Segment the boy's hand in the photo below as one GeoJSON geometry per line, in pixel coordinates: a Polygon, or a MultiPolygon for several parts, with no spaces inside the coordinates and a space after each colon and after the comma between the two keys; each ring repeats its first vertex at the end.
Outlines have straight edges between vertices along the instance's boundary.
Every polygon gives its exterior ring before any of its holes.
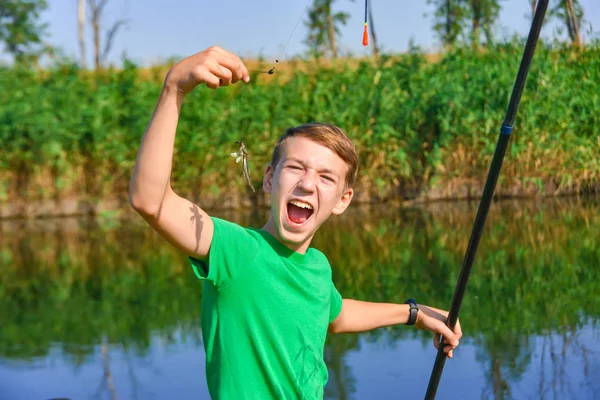
{"type": "Polygon", "coordinates": [[[415,324],[419,329],[425,329],[434,332],[434,345],[437,350],[439,346],[440,335],[444,336],[444,341],[446,345],[444,347],[444,351],[451,359],[453,355],[452,351],[458,346],[459,340],[462,336],[462,331],[458,319],[453,333],[445,323],[447,318],[448,312],[431,307],[418,304],[419,311],[417,315],[417,320],[415,324]]]}
{"type": "Polygon", "coordinates": [[[184,59],[179,62],[172,67],[167,75],[165,82],[167,86],[176,87],[178,91],[188,94],[198,85],[204,83],[210,88],[215,89],[222,86],[227,86],[240,80],[247,82],[250,80],[248,70],[239,57],[217,46],[213,46],[209,48],[184,59]]]}

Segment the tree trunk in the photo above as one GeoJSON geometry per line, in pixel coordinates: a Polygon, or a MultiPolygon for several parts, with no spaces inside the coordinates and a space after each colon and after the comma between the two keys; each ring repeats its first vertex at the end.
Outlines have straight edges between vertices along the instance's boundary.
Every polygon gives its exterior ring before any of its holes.
{"type": "Polygon", "coordinates": [[[94,40],[94,55],[95,65],[96,69],[99,69],[101,65],[100,40],[100,21],[103,9],[106,4],[107,4],[108,0],[88,0],[88,4],[90,8],[91,22],[93,30],[94,40]]]}
{"type": "Polygon", "coordinates": [[[95,65],[96,69],[100,69],[100,35],[99,28],[100,30],[98,18],[99,14],[95,10],[94,15],[92,22],[94,37],[94,53],[95,65]]]}
{"type": "Polygon", "coordinates": [[[476,17],[474,17],[472,21],[472,45],[475,50],[478,50],[479,48],[481,31],[480,26],[480,20],[476,17]]]}
{"type": "Polygon", "coordinates": [[[335,29],[333,19],[333,18],[330,11],[329,14],[327,18],[328,24],[328,33],[329,41],[333,59],[337,59],[337,49],[335,35],[335,29]]]}
{"type": "Polygon", "coordinates": [[[372,11],[371,6],[371,2],[368,2],[368,15],[370,30],[371,37],[372,41],[373,55],[375,59],[377,59],[379,55],[379,51],[374,25],[374,20],[372,11]]]}
{"type": "Polygon", "coordinates": [[[580,37],[577,16],[574,9],[573,0],[565,0],[565,6],[566,10],[567,22],[568,27],[570,36],[573,44],[578,47],[581,47],[581,39],[580,37]]]}
{"type": "Polygon", "coordinates": [[[446,16],[446,44],[448,45],[452,44],[453,40],[452,39],[452,17],[451,0],[446,0],[446,11],[447,9],[446,16]]]}
{"type": "Polygon", "coordinates": [[[85,70],[86,67],[85,41],[85,0],[78,0],[78,38],[80,54],[80,67],[85,70]]]}
{"type": "Polygon", "coordinates": [[[562,0],[562,6],[564,9],[565,23],[567,27],[567,29],[568,35],[572,43],[574,40],[574,36],[571,22],[571,18],[569,5],[568,5],[566,0],[562,0]]]}

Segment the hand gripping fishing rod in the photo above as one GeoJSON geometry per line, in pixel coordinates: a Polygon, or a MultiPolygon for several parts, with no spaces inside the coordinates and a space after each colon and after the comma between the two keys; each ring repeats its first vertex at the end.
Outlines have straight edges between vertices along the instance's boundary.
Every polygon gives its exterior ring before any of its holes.
{"type": "MultiPolygon", "coordinates": [[[[549,0],[540,0],[537,6],[515,82],[504,120],[500,130],[500,134],[491,164],[474,224],[457,284],[446,324],[453,332],[456,325],[461,305],[482,233],[504,157],[513,128],[520,101],[547,8],[549,0]]],[[[443,350],[444,346],[442,337],[436,357],[425,398],[427,400],[434,400],[447,356],[443,350]]]]}

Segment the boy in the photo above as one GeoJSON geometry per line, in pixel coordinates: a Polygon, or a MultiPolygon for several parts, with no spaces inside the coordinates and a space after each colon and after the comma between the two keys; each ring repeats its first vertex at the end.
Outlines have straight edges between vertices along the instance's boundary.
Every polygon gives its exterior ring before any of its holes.
{"type": "Polygon", "coordinates": [[[272,160],[265,170],[262,188],[271,195],[271,217],[262,229],[247,228],[210,216],[198,206],[178,196],[169,185],[174,143],[179,114],[185,95],[202,83],[213,89],[240,81],[249,82],[248,70],[238,57],[218,47],[212,47],[178,62],[168,73],[155,110],[142,140],[130,186],[130,201],[133,208],[170,243],[189,257],[195,274],[203,281],[201,322],[206,356],[206,374],[211,397],[217,399],[321,399],[327,379],[327,369],[323,359],[323,350],[327,333],[360,332],[394,324],[410,324],[434,332],[434,346],[438,344],[440,333],[445,337],[445,351],[450,358],[462,334],[458,323],[454,333],[445,324],[446,312],[415,303],[412,299],[406,304],[385,304],[343,299],[332,282],[330,265],[323,254],[309,246],[315,233],[331,214],[341,215],[351,202],[358,161],[354,146],[339,128],[325,124],[309,124],[287,130],[274,149],[272,160]]]}

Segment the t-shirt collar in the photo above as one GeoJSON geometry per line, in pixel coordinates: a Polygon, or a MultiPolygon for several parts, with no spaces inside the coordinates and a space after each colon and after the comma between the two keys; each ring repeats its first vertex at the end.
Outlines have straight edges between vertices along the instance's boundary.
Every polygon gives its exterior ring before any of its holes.
{"type": "Polygon", "coordinates": [[[284,257],[297,264],[308,264],[310,257],[310,247],[305,254],[302,254],[292,250],[286,246],[277,239],[270,233],[263,229],[256,229],[263,237],[272,247],[280,256],[284,257]]]}

